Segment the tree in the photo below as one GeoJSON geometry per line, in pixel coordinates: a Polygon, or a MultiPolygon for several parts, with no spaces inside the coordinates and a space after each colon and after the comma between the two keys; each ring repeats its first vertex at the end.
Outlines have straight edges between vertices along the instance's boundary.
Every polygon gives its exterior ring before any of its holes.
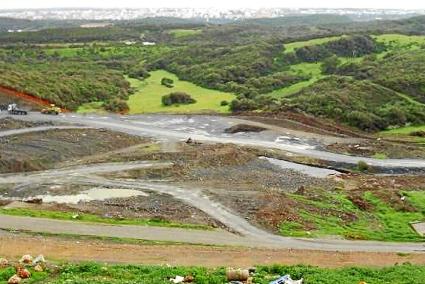
{"type": "Polygon", "coordinates": [[[334,74],[336,73],[341,62],[341,61],[336,55],[329,57],[324,60],[321,66],[322,73],[327,74],[334,74]]]}
{"type": "Polygon", "coordinates": [[[168,95],[164,95],[162,98],[162,104],[165,106],[170,106],[176,104],[192,104],[196,103],[196,100],[192,98],[189,94],[182,92],[173,92],[168,95]]]}

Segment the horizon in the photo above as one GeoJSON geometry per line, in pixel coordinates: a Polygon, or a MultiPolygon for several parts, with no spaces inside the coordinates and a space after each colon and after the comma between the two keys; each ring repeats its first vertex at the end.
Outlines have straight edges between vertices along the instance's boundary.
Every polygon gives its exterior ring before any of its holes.
{"type": "Polygon", "coordinates": [[[194,2],[187,0],[174,1],[170,0],[158,0],[154,2],[146,3],[141,3],[135,0],[122,0],[117,3],[115,1],[95,0],[84,1],[82,0],[75,0],[71,2],[63,0],[47,0],[41,1],[19,0],[0,4],[0,10],[22,10],[45,9],[127,9],[171,8],[184,9],[190,8],[197,9],[209,9],[213,8],[220,9],[311,9],[368,9],[391,10],[418,10],[425,9],[425,3],[418,3],[414,0],[406,0],[401,3],[398,1],[385,1],[381,0],[377,1],[359,0],[354,2],[347,0],[327,0],[319,2],[308,0],[299,0],[294,3],[284,3],[278,0],[264,0],[258,3],[258,1],[250,0],[241,1],[241,0],[231,2],[223,0],[202,0],[194,2]]]}

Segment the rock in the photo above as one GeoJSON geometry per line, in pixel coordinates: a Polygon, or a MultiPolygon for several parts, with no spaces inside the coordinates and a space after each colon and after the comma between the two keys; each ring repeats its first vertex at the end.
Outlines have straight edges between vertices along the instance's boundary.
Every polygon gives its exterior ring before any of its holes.
{"type": "Polygon", "coordinates": [[[33,260],[33,257],[30,255],[23,255],[19,262],[21,263],[28,264],[32,264],[33,260]]]}
{"type": "Polygon", "coordinates": [[[186,275],[183,282],[186,283],[190,283],[194,282],[194,277],[192,275],[188,275],[187,277],[186,275]]]}
{"type": "Polygon", "coordinates": [[[10,284],[19,284],[22,280],[19,276],[15,275],[14,275],[10,278],[9,279],[7,283],[10,284]]]}

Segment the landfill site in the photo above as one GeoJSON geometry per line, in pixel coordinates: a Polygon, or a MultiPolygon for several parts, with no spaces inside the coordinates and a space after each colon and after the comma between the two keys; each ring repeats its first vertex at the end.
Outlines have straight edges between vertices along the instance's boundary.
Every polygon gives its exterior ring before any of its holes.
{"type": "MultiPolygon", "coordinates": [[[[46,269],[52,271],[55,265],[45,260],[92,261],[124,264],[128,263],[216,267],[228,267],[225,272],[228,283],[253,283],[257,264],[314,265],[331,268],[358,265],[386,266],[401,263],[425,264],[424,225],[420,209],[414,202],[417,193],[425,188],[425,161],[417,158],[396,158],[380,159],[344,154],[330,149],[336,145],[371,144],[366,138],[306,132],[299,128],[271,123],[265,119],[201,115],[85,115],[63,112],[53,107],[37,111],[25,111],[15,104],[3,108],[0,114],[0,257],[0,267],[14,266],[17,272],[7,283],[20,283],[32,278],[30,271],[41,273],[46,269]],[[400,232],[393,232],[392,224],[381,223],[378,209],[383,201],[391,212],[406,212],[400,232]],[[385,239],[388,232],[395,235],[390,239],[385,239]]],[[[271,276],[267,283],[300,284],[304,279],[292,279],[290,274],[271,276]]],[[[171,283],[196,283],[194,276],[189,274],[170,277],[171,283]]]]}

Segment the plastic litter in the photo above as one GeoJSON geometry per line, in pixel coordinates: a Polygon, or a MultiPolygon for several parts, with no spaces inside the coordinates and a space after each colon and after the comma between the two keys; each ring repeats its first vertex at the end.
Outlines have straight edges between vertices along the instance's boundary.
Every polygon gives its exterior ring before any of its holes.
{"type": "Polygon", "coordinates": [[[22,257],[19,262],[21,263],[28,264],[32,264],[33,260],[33,257],[30,255],[26,255],[22,256],[22,257]]]}
{"type": "Polygon", "coordinates": [[[173,283],[182,283],[185,279],[186,278],[181,276],[177,276],[174,278],[169,280],[173,283]]]}
{"type": "Polygon", "coordinates": [[[33,261],[34,264],[44,263],[46,262],[44,256],[42,255],[40,255],[36,257],[33,261]]]}
{"type": "Polygon", "coordinates": [[[302,284],[303,280],[304,279],[296,280],[291,279],[290,275],[285,275],[269,283],[270,284],[302,284]]]}
{"type": "Polygon", "coordinates": [[[228,268],[226,272],[227,281],[247,281],[250,275],[249,270],[247,269],[238,269],[228,268]]]}
{"type": "Polygon", "coordinates": [[[4,258],[0,258],[0,268],[4,268],[8,266],[9,265],[9,261],[8,260],[4,258]]]}
{"type": "Polygon", "coordinates": [[[14,275],[10,278],[9,279],[7,283],[10,284],[19,284],[22,280],[19,276],[15,275],[14,275]]]}
{"type": "Polygon", "coordinates": [[[17,269],[17,274],[20,278],[25,279],[30,278],[31,276],[31,274],[27,269],[19,267],[17,269]]]}

